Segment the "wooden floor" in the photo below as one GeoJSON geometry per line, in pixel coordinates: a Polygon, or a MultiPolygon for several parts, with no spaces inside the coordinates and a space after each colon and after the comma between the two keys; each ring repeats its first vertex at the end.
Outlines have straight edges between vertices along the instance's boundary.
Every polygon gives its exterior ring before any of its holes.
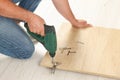
{"type": "MultiPolygon", "coordinates": [[[[26,60],[22,60],[14,59],[1,55],[0,56],[0,80],[38,80],[116,80],[114,79],[106,78],[84,74],[77,73],[65,71],[60,70],[56,70],[56,73],[53,75],[51,75],[50,70],[41,66],[39,66],[39,64],[46,52],[46,51],[41,44],[37,43],[39,44],[35,44],[36,49],[33,56],[30,59],[26,60]]],[[[72,9],[77,18],[81,19],[79,18],[85,19],[90,23],[91,23],[96,26],[104,26],[110,28],[119,28],[120,30],[120,9],[119,11],[120,4],[120,0],[69,0],[72,9]]],[[[59,29],[59,26],[63,23],[61,22],[66,22],[66,21],[55,9],[52,4],[51,0],[42,0],[41,4],[37,9],[35,13],[43,17],[45,20],[47,24],[54,24],[57,30],[59,29]]]]}

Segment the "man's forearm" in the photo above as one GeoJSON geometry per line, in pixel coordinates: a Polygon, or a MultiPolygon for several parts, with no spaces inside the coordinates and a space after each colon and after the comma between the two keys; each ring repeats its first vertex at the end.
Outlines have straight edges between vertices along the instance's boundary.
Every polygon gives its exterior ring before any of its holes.
{"type": "Polygon", "coordinates": [[[27,21],[29,17],[31,13],[32,15],[32,13],[19,7],[13,3],[12,4],[11,0],[0,0],[0,16],[5,16],[6,17],[13,18],[25,21],[27,22],[27,21]]]}
{"type": "Polygon", "coordinates": [[[72,23],[76,22],[75,21],[75,18],[71,10],[69,5],[68,0],[52,0],[56,8],[61,14],[63,16],[72,23]]]}

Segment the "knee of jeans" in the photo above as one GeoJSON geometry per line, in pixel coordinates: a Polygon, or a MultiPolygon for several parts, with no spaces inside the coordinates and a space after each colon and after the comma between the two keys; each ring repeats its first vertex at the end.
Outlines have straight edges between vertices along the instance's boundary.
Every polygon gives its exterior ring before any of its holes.
{"type": "Polygon", "coordinates": [[[24,50],[20,50],[18,55],[17,58],[20,59],[26,59],[30,58],[33,54],[35,49],[34,47],[35,46],[31,44],[29,45],[25,45],[23,49],[24,50]]]}

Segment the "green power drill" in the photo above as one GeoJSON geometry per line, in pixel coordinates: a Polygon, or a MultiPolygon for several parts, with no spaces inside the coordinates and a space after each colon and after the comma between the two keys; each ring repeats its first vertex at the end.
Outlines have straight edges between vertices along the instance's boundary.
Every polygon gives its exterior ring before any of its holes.
{"type": "MultiPolygon", "coordinates": [[[[56,34],[54,26],[52,26],[44,25],[45,35],[46,36],[42,36],[38,34],[34,33],[30,31],[27,23],[24,24],[26,25],[24,25],[27,30],[28,33],[34,38],[41,43],[42,43],[45,48],[49,51],[49,55],[51,56],[52,60],[54,59],[55,53],[56,55],[57,43],[56,34]]],[[[53,62],[55,61],[52,61],[52,63],[53,62]]]]}

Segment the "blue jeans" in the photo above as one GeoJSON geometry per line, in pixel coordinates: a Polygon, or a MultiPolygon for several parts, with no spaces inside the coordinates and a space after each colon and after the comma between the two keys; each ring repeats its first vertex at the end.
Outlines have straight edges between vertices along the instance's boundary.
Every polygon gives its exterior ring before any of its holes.
{"type": "MultiPolygon", "coordinates": [[[[21,29],[21,28],[14,20],[9,18],[3,17],[0,16],[0,53],[1,53],[8,56],[15,58],[22,59],[26,59],[31,57],[34,51],[34,45],[30,38],[29,37],[23,29],[21,29]]],[[[41,0],[11,0],[15,3],[19,2],[19,3],[18,7],[19,6],[28,10],[32,12],[35,10],[41,0]]]]}

